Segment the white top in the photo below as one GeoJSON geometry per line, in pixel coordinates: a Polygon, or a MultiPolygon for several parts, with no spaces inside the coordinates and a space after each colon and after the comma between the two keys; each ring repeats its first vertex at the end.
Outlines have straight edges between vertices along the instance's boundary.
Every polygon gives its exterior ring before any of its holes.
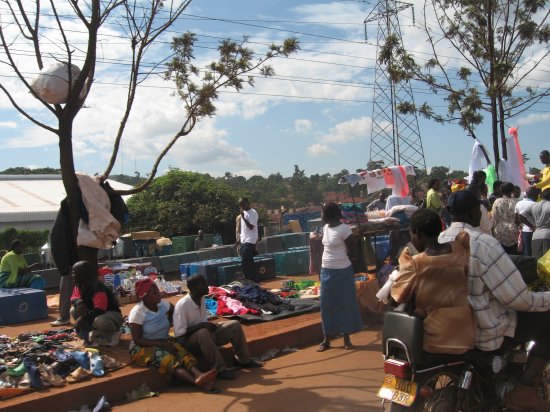
{"type": "Polygon", "coordinates": [[[168,339],[169,335],[170,323],[167,317],[167,313],[170,308],[170,304],[168,301],[162,300],[157,307],[158,308],[156,312],[150,310],[141,302],[133,307],[128,316],[128,322],[142,325],[142,334],[143,338],[151,340],[164,339],[168,339]]]}
{"type": "Polygon", "coordinates": [[[201,297],[201,303],[200,307],[195,303],[189,293],[176,303],[173,316],[174,337],[179,337],[185,335],[187,328],[207,321],[207,313],[204,302],[205,297],[201,297]]]}
{"type": "Polygon", "coordinates": [[[258,239],[258,214],[255,209],[251,208],[248,210],[243,212],[246,219],[250,224],[254,225],[253,229],[249,229],[245,222],[242,219],[241,221],[240,243],[247,243],[256,244],[258,239]]]}
{"type": "Polygon", "coordinates": [[[341,224],[336,227],[330,227],[327,223],[323,229],[323,237],[322,241],[324,248],[322,259],[322,267],[329,269],[341,269],[349,267],[351,264],[347,254],[347,249],[345,241],[352,233],[351,229],[345,224],[341,224]]]}
{"type": "Polygon", "coordinates": [[[403,197],[394,195],[391,195],[387,198],[386,203],[385,211],[389,211],[392,207],[400,205],[410,205],[411,203],[411,198],[412,197],[408,196],[403,197]]]}
{"type": "MultiPolygon", "coordinates": [[[[530,205],[534,204],[535,202],[531,199],[527,197],[517,202],[515,206],[515,213],[525,216],[526,216],[527,209],[529,209],[530,205]]],[[[524,232],[533,232],[533,230],[528,226],[524,224],[521,224],[521,230],[524,232]]]]}

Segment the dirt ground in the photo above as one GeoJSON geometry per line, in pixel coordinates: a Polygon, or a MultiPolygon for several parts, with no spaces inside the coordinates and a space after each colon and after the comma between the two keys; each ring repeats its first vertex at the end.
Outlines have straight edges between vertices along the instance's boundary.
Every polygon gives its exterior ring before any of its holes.
{"type": "Polygon", "coordinates": [[[147,411],[185,411],[239,412],[302,411],[381,411],[381,401],[375,396],[383,378],[383,366],[380,342],[380,334],[378,330],[366,330],[352,336],[352,340],[357,348],[348,351],[343,349],[342,339],[333,340],[333,348],[323,353],[316,352],[317,346],[310,347],[269,360],[263,368],[237,371],[236,380],[226,381],[218,380],[215,385],[223,391],[215,395],[199,393],[190,386],[173,386],[164,391],[157,397],[140,400],[113,407],[114,412],[147,411]]]}

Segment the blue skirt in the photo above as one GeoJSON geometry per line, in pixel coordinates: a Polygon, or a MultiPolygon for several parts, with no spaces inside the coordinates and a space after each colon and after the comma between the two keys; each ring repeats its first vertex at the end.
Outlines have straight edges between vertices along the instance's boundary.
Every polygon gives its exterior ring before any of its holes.
{"type": "Polygon", "coordinates": [[[356,297],[354,274],[352,266],[342,269],[332,269],[322,268],[320,277],[321,279],[321,311],[323,331],[325,336],[343,333],[351,333],[359,331],[363,328],[361,317],[356,297]]]}
{"type": "Polygon", "coordinates": [[[10,272],[0,272],[0,288],[31,288],[44,290],[46,284],[45,280],[41,276],[37,274],[33,274],[32,272],[17,276],[14,284],[8,284],[7,282],[10,276],[10,272]]]}

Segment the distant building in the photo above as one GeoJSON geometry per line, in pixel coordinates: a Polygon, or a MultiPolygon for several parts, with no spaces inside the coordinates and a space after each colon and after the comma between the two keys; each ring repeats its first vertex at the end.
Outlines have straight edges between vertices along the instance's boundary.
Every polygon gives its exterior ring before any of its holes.
{"type": "MultiPolygon", "coordinates": [[[[56,218],[60,203],[66,195],[60,175],[0,175],[0,230],[13,227],[19,230],[50,230],[56,218]]],[[[131,186],[114,181],[108,180],[114,189],[123,190],[131,189],[131,186]]]]}

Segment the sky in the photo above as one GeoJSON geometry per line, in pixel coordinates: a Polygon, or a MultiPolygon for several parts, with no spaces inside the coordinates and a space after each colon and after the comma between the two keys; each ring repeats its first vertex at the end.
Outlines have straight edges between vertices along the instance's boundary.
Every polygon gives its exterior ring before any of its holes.
{"type": "MultiPolygon", "coordinates": [[[[373,103],[373,82],[376,63],[377,22],[368,24],[365,36],[364,20],[374,8],[373,3],[360,1],[230,0],[194,0],[175,25],[162,38],[146,59],[147,63],[159,63],[171,53],[168,47],[171,36],[187,31],[196,32],[195,63],[203,67],[215,58],[215,48],[221,39],[240,40],[244,34],[258,53],[265,53],[267,45],[294,36],[300,41],[301,51],[288,58],[277,58],[270,63],[276,74],[270,78],[256,78],[254,87],[247,86],[239,93],[223,91],[216,103],[217,111],[214,117],[201,120],[191,134],[180,139],[160,164],[160,175],[172,167],[220,176],[227,172],[248,177],[280,172],[283,176],[291,176],[297,164],[307,175],[364,169],[369,160],[373,103]]],[[[94,84],[74,124],[73,141],[76,169],[90,174],[102,173],[108,163],[115,135],[124,108],[130,56],[129,42],[118,25],[107,22],[101,29],[97,51],[98,60],[94,84]]],[[[148,174],[158,154],[174,133],[181,128],[184,117],[182,102],[173,94],[175,85],[156,76],[150,76],[139,90],[113,174],[148,174]]],[[[0,140],[2,147],[2,170],[11,167],[59,167],[58,141],[55,135],[35,125],[16,111],[3,93],[0,97],[0,140]]],[[[474,141],[456,124],[441,125],[419,117],[419,127],[427,167],[445,166],[453,170],[467,170],[474,141]]],[[[526,166],[541,168],[538,153],[549,148],[550,98],[546,98],[526,112],[509,121],[507,126],[518,126],[521,149],[530,159],[526,166]]],[[[410,7],[399,15],[405,46],[421,60],[427,60],[429,49],[418,23],[424,1],[415,0],[415,25],[410,7]]],[[[13,71],[3,64],[0,68],[0,83],[11,91],[21,107],[46,124],[55,125],[55,117],[15,81],[13,71]]],[[[19,37],[11,46],[21,69],[30,82],[38,74],[36,62],[29,57],[29,49],[19,37]]],[[[54,23],[48,14],[41,19],[44,29],[42,37],[46,65],[53,63],[60,44],[48,30],[54,23]]],[[[434,96],[423,85],[412,83],[412,89],[416,103],[428,100],[437,112],[445,114],[447,106],[440,96],[434,96]]],[[[532,86],[550,87],[550,58],[527,78],[532,86]]],[[[68,20],[67,35],[77,52],[85,43],[83,27],[74,20],[68,20]]],[[[480,141],[492,152],[488,116],[477,130],[480,141]]],[[[443,54],[449,66],[458,66],[460,60],[455,51],[446,47],[443,54]]],[[[70,13],[66,2],[57,2],[61,13],[70,13]]],[[[528,53],[540,54],[543,50],[535,48],[528,53]]],[[[5,31],[14,30],[14,25],[5,25],[5,31]]],[[[7,11],[4,4],[0,10],[4,17],[7,11]]]]}

